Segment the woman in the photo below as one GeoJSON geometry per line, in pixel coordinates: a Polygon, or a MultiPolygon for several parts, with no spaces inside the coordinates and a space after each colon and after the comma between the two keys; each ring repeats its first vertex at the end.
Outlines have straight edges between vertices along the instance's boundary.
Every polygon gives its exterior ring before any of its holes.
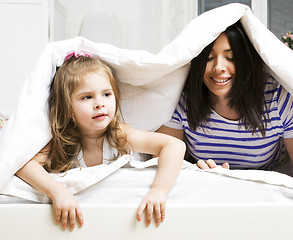
{"type": "Polygon", "coordinates": [[[190,161],[196,163],[201,168],[212,168],[219,164],[226,168],[237,169],[273,169],[285,160],[285,145],[292,160],[293,158],[293,151],[291,146],[293,142],[293,122],[292,96],[274,79],[266,72],[265,65],[249,40],[240,22],[237,22],[228,28],[212,43],[205,48],[191,63],[191,68],[180,100],[170,121],[160,128],[159,132],[166,133],[185,140],[189,152],[191,156],[190,161]]]}

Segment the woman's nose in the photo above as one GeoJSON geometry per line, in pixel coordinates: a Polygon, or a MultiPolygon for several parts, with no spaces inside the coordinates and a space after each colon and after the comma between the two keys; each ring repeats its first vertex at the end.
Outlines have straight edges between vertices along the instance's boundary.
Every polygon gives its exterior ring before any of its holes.
{"type": "Polygon", "coordinates": [[[218,57],[213,68],[214,72],[223,72],[227,70],[227,66],[226,68],[225,61],[223,59],[219,58],[218,57]]]}

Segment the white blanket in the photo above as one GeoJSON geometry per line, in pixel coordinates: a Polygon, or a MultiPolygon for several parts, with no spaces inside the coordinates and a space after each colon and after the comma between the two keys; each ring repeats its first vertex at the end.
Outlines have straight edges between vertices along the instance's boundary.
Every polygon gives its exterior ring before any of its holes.
{"type": "Polygon", "coordinates": [[[122,95],[122,111],[126,122],[135,127],[147,130],[154,130],[169,120],[180,96],[182,88],[188,72],[190,60],[199,54],[203,48],[213,41],[223,31],[230,25],[240,19],[255,48],[271,70],[277,79],[289,92],[293,93],[293,83],[292,66],[293,52],[269,31],[263,25],[252,13],[248,6],[238,4],[232,4],[209,11],[192,20],[177,38],[166,46],[156,55],[147,52],[122,49],[106,44],[92,42],[80,37],[60,42],[49,43],[44,50],[34,68],[26,80],[20,95],[17,107],[10,118],[0,137],[0,191],[4,188],[11,179],[15,172],[37,153],[51,138],[47,114],[47,102],[49,86],[54,75],[56,67],[62,64],[65,56],[68,52],[83,50],[98,56],[113,68],[120,82],[122,95]]]}
{"type": "MultiPolygon", "coordinates": [[[[182,166],[182,170],[173,188],[168,196],[168,203],[183,206],[194,204],[236,204],[243,203],[247,204],[252,203],[293,203],[293,178],[286,175],[275,172],[254,170],[229,170],[219,167],[209,170],[202,170],[194,165],[184,161],[182,166]]],[[[135,160],[129,155],[125,155],[109,165],[100,165],[83,169],[72,169],[65,175],[52,175],[57,179],[74,194],[76,198],[80,203],[93,204],[138,204],[149,189],[155,176],[156,171],[156,167],[158,163],[157,158],[144,162],[135,160]]],[[[13,203],[51,203],[50,199],[46,196],[21,180],[14,175],[11,180],[0,193],[0,204],[13,203]]]]}

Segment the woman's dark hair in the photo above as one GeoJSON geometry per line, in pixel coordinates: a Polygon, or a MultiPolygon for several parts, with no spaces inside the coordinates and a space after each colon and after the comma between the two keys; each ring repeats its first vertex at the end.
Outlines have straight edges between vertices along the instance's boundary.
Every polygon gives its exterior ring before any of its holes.
{"type": "MultiPolygon", "coordinates": [[[[246,129],[250,130],[254,133],[259,130],[264,137],[265,135],[265,128],[267,120],[266,116],[266,112],[264,108],[264,91],[266,78],[266,74],[264,62],[258,54],[249,40],[240,22],[239,21],[225,29],[225,33],[228,38],[233,54],[233,59],[236,71],[234,83],[227,96],[229,99],[229,107],[235,108],[240,118],[240,123],[243,123],[246,129]]],[[[184,87],[183,94],[186,104],[187,117],[190,128],[193,130],[200,126],[204,127],[206,125],[211,112],[212,105],[211,100],[209,97],[209,90],[204,83],[203,79],[208,58],[211,50],[215,41],[209,45],[196,57],[191,62],[191,68],[184,87]]]]}

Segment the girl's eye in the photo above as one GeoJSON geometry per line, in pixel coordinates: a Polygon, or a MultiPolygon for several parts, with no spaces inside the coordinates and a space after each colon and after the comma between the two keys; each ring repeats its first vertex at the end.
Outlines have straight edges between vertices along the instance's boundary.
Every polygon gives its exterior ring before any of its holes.
{"type": "Polygon", "coordinates": [[[82,97],[82,100],[87,100],[93,98],[89,95],[82,97]]]}
{"type": "Polygon", "coordinates": [[[106,97],[108,97],[112,95],[112,93],[108,92],[103,95],[106,97]]]}
{"type": "Polygon", "coordinates": [[[234,58],[232,57],[226,57],[227,60],[233,62],[234,60],[234,58]]]}

